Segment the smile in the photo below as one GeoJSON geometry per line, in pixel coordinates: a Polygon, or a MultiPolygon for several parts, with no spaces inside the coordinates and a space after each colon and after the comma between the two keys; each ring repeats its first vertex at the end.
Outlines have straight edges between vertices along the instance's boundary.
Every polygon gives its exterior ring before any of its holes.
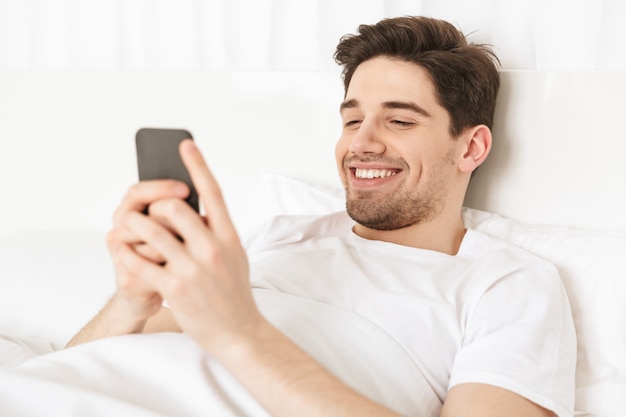
{"type": "Polygon", "coordinates": [[[365,179],[384,178],[394,176],[397,172],[396,170],[378,169],[365,169],[355,168],[355,174],[356,178],[365,179]]]}

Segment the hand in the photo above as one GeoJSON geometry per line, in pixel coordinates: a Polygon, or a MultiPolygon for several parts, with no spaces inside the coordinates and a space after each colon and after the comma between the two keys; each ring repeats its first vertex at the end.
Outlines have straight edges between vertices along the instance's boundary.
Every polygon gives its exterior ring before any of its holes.
{"type": "Polygon", "coordinates": [[[139,241],[147,243],[165,263],[157,264],[127,245],[120,246],[118,252],[120,268],[168,301],[178,325],[208,351],[217,354],[222,348],[246,337],[263,320],[254,302],[250,288],[247,257],[229,215],[220,190],[199,151],[191,141],[183,141],[180,147],[181,155],[197,190],[206,214],[204,219],[179,198],[164,198],[151,203],[149,216],[142,215],[137,210],[128,212],[124,219],[124,227],[139,241]]]}
{"type": "Polygon", "coordinates": [[[158,311],[162,303],[162,298],[151,282],[143,280],[139,277],[129,272],[120,261],[118,254],[122,247],[128,248],[148,260],[158,264],[165,260],[149,245],[125,226],[128,216],[143,215],[147,208],[156,201],[166,198],[173,198],[184,199],[190,192],[184,183],[168,180],[160,180],[158,181],[147,181],[136,184],[130,188],[112,217],[114,226],[107,236],[107,245],[112,257],[116,275],[117,291],[114,298],[117,304],[125,313],[124,318],[142,323],[158,311]]]}
{"type": "Polygon", "coordinates": [[[124,218],[124,227],[141,242],[145,242],[164,263],[155,263],[128,245],[120,245],[118,252],[120,268],[147,285],[168,301],[178,325],[231,371],[233,376],[273,415],[295,415],[305,410],[306,415],[361,415],[396,416],[396,414],[367,399],[346,386],[262,317],[254,301],[250,287],[248,261],[217,184],[196,147],[191,141],[183,141],[180,148],[182,158],[190,174],[207,216],[202,218],[185,202],[178,198],[165,198],[151,203],[149,217],[132,210],[124,218]]]}

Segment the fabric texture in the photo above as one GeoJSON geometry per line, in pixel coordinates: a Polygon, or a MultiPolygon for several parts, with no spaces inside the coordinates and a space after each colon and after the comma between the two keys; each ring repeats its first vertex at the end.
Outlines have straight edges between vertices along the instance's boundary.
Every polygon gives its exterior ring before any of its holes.
{"type": "Polygon", "coordinates": [[[232,376],[222,365],[204,351],[189,337],[183,334],[160,333],[154,334],[130,335],[104,339],[34,358],[17,367],[0,370],[0,413],[3,417],[48,416],[80,417],[84,416],[183,417],[202,417],[206,416],[237,417],[247,416],[264,417],[270,416],[232,376]]]}

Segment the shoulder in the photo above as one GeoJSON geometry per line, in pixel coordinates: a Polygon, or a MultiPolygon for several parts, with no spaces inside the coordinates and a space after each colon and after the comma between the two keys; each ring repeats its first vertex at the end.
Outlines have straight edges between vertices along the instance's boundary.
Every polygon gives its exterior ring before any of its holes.
{"type": "Polygon", "coordinates": [[[492,385],[509,390],[561,415],[571,415],[576,357],[576,344],[575,329],[568,297],[556,266],[550,262],[514,245],[472,230],[468,235],[468,244],[461,256],[473,256],[475,261],[471,263],[473,283],[467,287],[468,299],[461,313],[462,333],[460,350],[456,355],[449,387],[464,383],[479,383],[492,385]]]}
{"type": "Polygon", "coordinates": [[[523,309],[530,305],[537,306],[540,299],[547,303],[555,303],[560,305],[563,312],[570,310],[564,286],[558,269],[553,263],[513,244],[498,239],[475,230],[469,230],[458,256],[471,259],[466,264],[467,280],[465,284],[466,307],[471,311],[482,306],[488,305],[493,308],[497,305],[503,309],[512,309],[511,298],[519,302],[519,307],[523,309]]]}
{"type": "Polygon", "coordinates": [[[538,270],[542,270],[551,275],[558,277],[558,271],[553,263],[545,259],[511,243],[496,238],[474,229],[468,229],[464,240],[457,256],[469,259],[474,263],[488,266],[510,272],[527,269],[538,270]]]}

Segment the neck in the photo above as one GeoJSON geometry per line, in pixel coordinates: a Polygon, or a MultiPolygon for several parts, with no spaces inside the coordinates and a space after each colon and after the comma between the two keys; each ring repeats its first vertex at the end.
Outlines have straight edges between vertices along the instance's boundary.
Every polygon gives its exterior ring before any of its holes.
{"type": "Polygon", "coordinates": [[[460,213],[454,216],[443,216],[428,222],[419,223],[399,229],[393,230],[377,230],[371,229],[357,223],[353,229],[354,233],[363,238],[370,240],[378,240],[405,246],[436,251],[452,255],[456,255],[461,245],[466,230],[460,213]]]}

